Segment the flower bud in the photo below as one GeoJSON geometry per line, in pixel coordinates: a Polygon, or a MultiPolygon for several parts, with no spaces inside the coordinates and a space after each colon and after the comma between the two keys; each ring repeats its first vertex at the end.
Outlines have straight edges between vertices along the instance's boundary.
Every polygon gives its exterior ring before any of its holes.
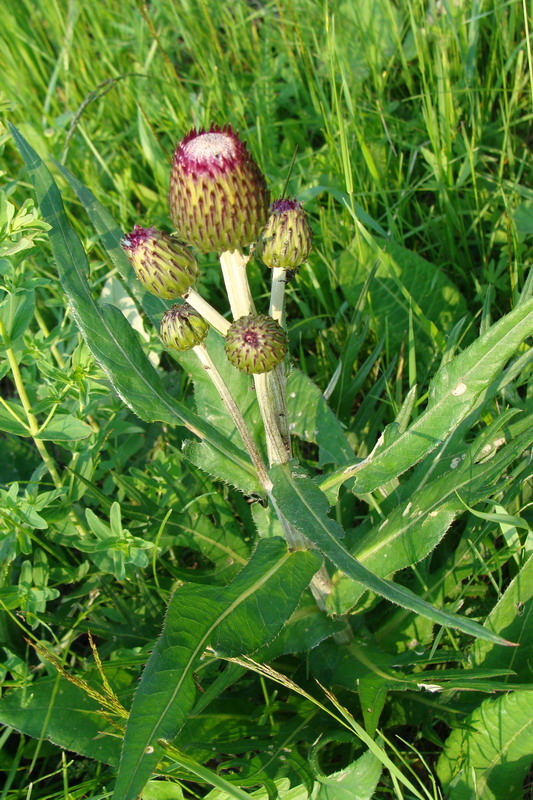
{"type": "Polygon", "coordinates": [[[236,319],[230,327],[225,340],[225,352],[231,364],[241,371],[251,374],[256,374],[268,372],[278,365],[283,359],[287,350],[287,335],[281,326],[270,316],[258,314],[254,314],[236,319]]]}
{"type": "Polygon", "coordinates": [[[152,227],[146,229],[135,224],[133,232],[122,237],[121,246],[126,251],[137,277],[146,290],[163,299],[172,299],[183,296],[198,278],[198,267],[196,259],[190,248],[176,237],[167,234],[152,227]]]}
{"type": "Polygon", "coordinates": [[[169,193],[170,215],[176,227],[188,242],[203,252],[222,252],[241,248],[256,240],[267,219],[269,196],[264,177],[245,146],[228,124],[222,128],[213,125],[208,131],[193,129],[177,146],[174,154],[169,193]]]}
{"type": "Polygon", "coordinates": [[[312,232],[305,212],[301,204],[295,199],[280,199],[273,202],[270,208],[270,216],[257,244],[256,252],[266,266],[272,268],[276,267],[295,271],[307,258],[312,248],[312,232]]]}
{"type": "Polygon", "coordinates": [[[200,344],[206,338],[209,328],[207,322],[187,302],[180,305],[175,304],[164,314],[160,326],[160,337],[166,347],[180,351],[186,351],[200,344]]]}

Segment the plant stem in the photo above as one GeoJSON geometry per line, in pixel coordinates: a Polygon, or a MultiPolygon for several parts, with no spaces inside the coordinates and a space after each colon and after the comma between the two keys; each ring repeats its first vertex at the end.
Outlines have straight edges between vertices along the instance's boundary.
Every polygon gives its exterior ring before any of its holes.
{"type": "MultiPolygon", "coordinates": [[[[239,250],[223,252],[220,257],[221,267],[233,316],[237,319],[255,312],[255,308],[247,277],[246,268],[248,259],[239,250]]],[[[262,375],[254,375],[254,380],[258,402],[265,429],[267,448],[270,464],[283,463],[290,459],[290,449],[284,441],[279,428],[276,406],[273,401],[273,397],[276,393],[270,382],[269,373],[262,375]]]]}
{"type": "MultiPolygon", "coordinates": [[[[40,455],[48,470],[56,488],[62,488],[62,482],[53,460],[47,450],[43,441],[37,438],[40,428],[38,421],[31,410],[31,405],[26,390],[15,354],[12,348],[6,346],[6,354],[15,386],[26,415],[27,423],[30,434],[40,455]]],[[[0,334],[6,342],[7,338],[5,327],[2,320],[0,320],[0,334]]]]}
{"type": "Polygon", "coordinates": [[[266,435],[267,449],[270,465],[287,463],[291,457],[288,435],[285,441],[280,430],[277,406],[275,399],[274,381],[272,372],[254,375],[254,380],[257,398],[262,417],[266,435]]]}
{"type": "Polygon", "coordinates": [[[249,257],[245,256],[238,250],[224,252],[220,256],[220,262],[231,309],[234,318],[237,319],[255,312],[254,302],[251,294],[246,272],[246,268],[249,257]]]}
{"type": "MultiPolygon", "coordinates": [[[[270,380],[273,404],[277,417],[278,427],[282,438],[287,448],[289,460],[292,456],[288,423],[288,413],[286,401],[286,380],[285,363],[281,362],[270,375],[270,380]]],[[[277,321],[279,325],[285,328],[284,302],[287,272],[284,268],[273,268],[270,302],[269,307],[269,315],[277,321]]]]}
{"type": "Polygon", "coordinates": [[[269,310],[269,315],[275,319],[282,327],[285,327],[284,312],[284,301],[286,282],[286,277],[287,273],[285,269],[281,268],[272,268],[272,280],[270,301],[269,310]]]}
{"type": "MultiPolygon", "coordinates": [[[[291,457],[290,438],[288,428],[285,394],[285,379],[284,370],[279,368],[268,373],[254,375],[257,398],[265,430],[269,461],[270,465],[287,463],[291,457]]],[[[237,251],[228,251],[220,255],[221,266],[232,313],[235,319],[256,312],[246,273],[247,258],[237,251]]],[[[291,549],[312,549],[312,543],[287,521],[269,492],[269,498],[281,524],[287,543],[291,549]]],[[[269,311],[276,313],[278,323],[283,321],[283,307],[286,271],[275,269],[272,276],[273,284],[269,311]]],[[[318,607],[322,610],[326,611],[326,599],[333,587],[327,570],[324,565],[313,578],[310,587],[318,607]]],[[[335,635],[336,642],[343,643],[351,638],[351,630],[347,624],[346,631],[335,635]]]]}
{"type": "Polygon", "coordinates": [[[184,296],[184,300],[198,312],[209,324],[212,327],[219,332],[222,336],[226,336],[228,330],[230,326],[230,322],[226,319],[214,308],[194,289],[190,289],[188,293],[184,296]]]}
{"type": "Polygon", "coordinates": [[[272,488],[272,483],[268,475],[267,468],[261,457],[255,442],[242,414],[235,401],[222,376],[216,367],[203,343],[193,348],[202,366],[206,369],[222,400],[231,415],[257,473],[259,480],[268,493],[272,488]]]}

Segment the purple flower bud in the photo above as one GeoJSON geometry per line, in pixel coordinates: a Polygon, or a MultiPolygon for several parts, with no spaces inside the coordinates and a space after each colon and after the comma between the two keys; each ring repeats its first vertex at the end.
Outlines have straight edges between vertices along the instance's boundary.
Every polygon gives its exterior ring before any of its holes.
{"type": "Polygon", "coordinates": [[[146,228],[136,225],[133,231],[122,238],[121,245],[127,254],[139,281],[151,293],[163,299],[173,299],[183,296],[198,278],[198,267],[196,259],[190,248],[176,237],[167,234],[152,227],[146,228]]]}
{"type": "Polygon", "coordinates": [[[300,203],[295,199],[280,199],[273,202],[270,208],[270,216],[257,244],[256,253],[266,265],[271,268],[276,267],[295,271],[307,259],[312,247],[312,232],[305,211],[300,203]]]}
{"type": "Polygon", "coordinates": [[[219,253],[228,250],[240,249],[256,240],[267,219],[269,196],[264,177],[245,146],[239,139],[229,124],[221,128],[213,125],[208,131],[193,129],[177,146],[174,154],[169,193],[170,215],[176,227],[188,242],[203,252],[215,251],[219,253]]]}
{"type": "Polygon", "coordinates": [[[258,314],[254,314],[236,319],[230,327],[225,340],[225,352],[231,364],[241,371],[251,374],[258,374],[268,372],[277,366],[284,359],[287,349],[287,335],[281,326],[270,316],[258,314]]]}

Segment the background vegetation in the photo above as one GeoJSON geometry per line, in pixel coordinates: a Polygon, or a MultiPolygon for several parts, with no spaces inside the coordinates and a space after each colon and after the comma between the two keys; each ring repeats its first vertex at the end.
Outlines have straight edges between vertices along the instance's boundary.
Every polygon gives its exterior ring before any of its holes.
{"type": "MultiPolygon", "coordinates": [[[[149,322],[144,324],[57,161],[89,189],[125,232],[136,223],[169,229],[167,194],[170,156],[177,140],[193,126],[231,122],[246,139],[277,197],[297,151],[287,190],[306,205],[316,238],[312,257],[287,290],[292,361],[324,392],[356,457],[365,458],[408,399],[412,416],[426,403],[429,379],[440,365],[512,309],[528,293],[533,229],[531,8],[527,0],[356,0],[285,0],[274,2],[159,0],[151,4],[8,0],[2,14],[0,109],[51,168],[63,194],[69,218],[89,256],[92,294],[120,307],[140,332],[171,393],[192,407],[194,401],[188,369],[174,369],[149,322]]],[[[93,738],[103,724],[87,691],[59,678],[58,666],[103,691],[89,630],[114,690],[127,708],[173,589],[182,583],[225,585],[246,562],[263,523],[260,510],[247,496],[198,470],[182,447],[187,435],[182,428],[141,422],[114,393],[80,337],[59,283],[25,168],[4,126],[0,233],[0,270],[6,291],[1,311],[12,345],[2,345],[0,604],[0,672],[6,690],[0,703],[2,799],[105,797],[113,786],[121,735],[93,738]],[[22,385],[39,434],[30,439],[31,418],[13,418],[22,385]],[[80,542],[79,524],[94,537],[80,542]]],[[[451,491],[447,535],[431,554],[395,576],[423,597],[490,625],[521,645],[518,651],[476,643],[364,593],[351,616],[357,644],[342,656],[330,637],[336,623],[312,620],[318,646],[299,656],[283,651],[273,665],[323,703],[318,678],[390,756],[383,772],[362,741],[327,712],[285,684],[232,663],[223,671],[209,662],[198,679],[205,689],[178,745],[185,755],[143,794],[149,800],[205,796],[219,773],[232,785],[298,799],[313,789],[322,798],[367,797],[522,797],[533,745],[530,693],[532,653],[531,598],[531,414],[533,387],[530,352],[524,344],[476,419],[468,443],[492,449],[497,437],[514,446],[468,499],[451,491]],[[489,742],[518,742],[506,780],[454,790],[452,778],[458,758],[483,771],[495,757],[489,742]],[[505,725],[526,713],[518,734],[505,725]],[[346,767],[347,782],[324,777],[346,767]],[[420,691],[440,681],[448,681],[444,691],[420,691]],[[464,745],[469,730],[487,739],[464,745]]],[[[290,413],[301,463],[328,469],[332,430],[312,423],[326,407],[306,383],[292,398],[290,413]]],[[[385,497],[398,487],[398,480],[386,490],[360,496],[343,489],[337,516],[353,538],[391,512],[385,497]]],[[[202,263],[201,292],[223,313],[227,312],[218,264],[207,256],[202,263]]],[[[255,261],[249,270],[255,297],[268,296],[265,272],[255,261]]],[[[336,612],[351,608],[350,587],[337,577],[336,612]]],[[[422,480],[420,470],[402,479],[405,488],[422,480]]],[[[226,784],[209,797],[232,797],[226,784]]]]}

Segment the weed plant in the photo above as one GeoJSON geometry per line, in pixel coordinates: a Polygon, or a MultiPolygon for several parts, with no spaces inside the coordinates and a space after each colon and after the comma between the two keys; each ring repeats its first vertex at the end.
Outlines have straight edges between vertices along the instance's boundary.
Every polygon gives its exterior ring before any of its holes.
{"type": "MultiPolygon", "coordinates": [[[[357,0],[281,0],[277,2],[158,0],[152,4],[8,0],[2,11],[0,258],[1,285],[0,640],[1,800],[226,798],[475,798],[512,800],[530,796],[528,772],[533,751],[531,504],[533,277],[531,270],[533,223],[531,6],[526,0],[357,0]],[[293,459],[276,458],[260,412],[272,397],[227,362],[222,335],[211,329],[202,347],[219,371],[256,445],[264,476],[195,352],[174,354],[163,347],[157,331],[166,306],[138,284],[120,241],[136,224],[172,232],[167,197],[173,149],[188,130],[231,124],[263,172],[273,198],[295,197],[304,205],[313,233],[313,250],[284,290],[288,340],[286,403],[293,459]]],[[[229,325],[231,297],[216,253],[200,253],[197,293],[229,325]]],[[[245,269],[257,310],[268,313],[272,276],[256,252],[245,269]]]]}

